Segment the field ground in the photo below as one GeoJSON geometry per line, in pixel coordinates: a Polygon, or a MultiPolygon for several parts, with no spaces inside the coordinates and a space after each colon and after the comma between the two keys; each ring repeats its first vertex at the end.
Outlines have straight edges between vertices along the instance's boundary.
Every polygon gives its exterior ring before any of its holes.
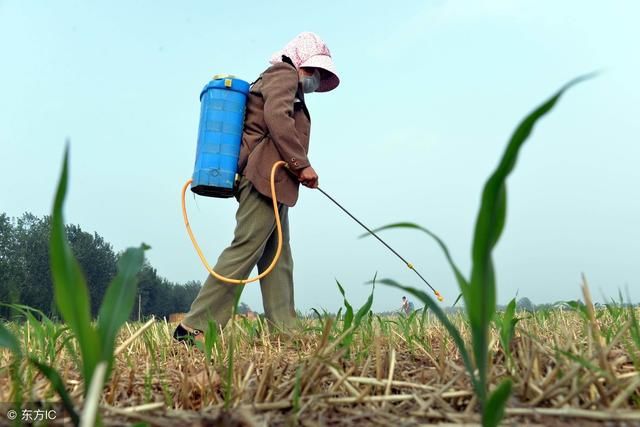
{"type": "MultiPolygon", "coordinates": [[[[114,370],[102,394],[100,411],[105,425],[129,425],[141,422],[159,426],[359,425],[404,426],[431,424],[447,425],[479,422],[477,402],[457,349],[442,325],[427,314],[423,322],[420,313],[409,318],[368,316],[356,330],[343,331],[343,322],[330,318],[302,321],[299,330],[289,336],[272,332],[259,320],[238,319],[200,349],[172,341],[173,325],[165,322],[129,323],[121,330],[114,370]]],[[[508,425],[640,425],[640,348],[636,340],[637,322],[623,309],[598,311],[597,329],[578,311],[551,310],[533,313],[522,312],[506,355],[497,330],[492,330],[491,384],[497,384],[503,377],[511,377],[514,383],[504,423],[508,425]]],[[[82,407],[83,382],[78,369],[77,342],[64,330],[54,343],[28,323],[10,323],[9,328],[16,332],[30,353],[57,368],[78,407],[82,407]]],[[[56,401],[57,397],[48,381],[31,366],[23,361],[18,372],[22,396],[27,400],[56,401]]],[[[17,385],[8,368],[13,360],[8,351],[0,350],[0,401],[10,401],[17,385]]],[[[467,337],[468,328],[461,315],[451,316],[467,337]]]]}

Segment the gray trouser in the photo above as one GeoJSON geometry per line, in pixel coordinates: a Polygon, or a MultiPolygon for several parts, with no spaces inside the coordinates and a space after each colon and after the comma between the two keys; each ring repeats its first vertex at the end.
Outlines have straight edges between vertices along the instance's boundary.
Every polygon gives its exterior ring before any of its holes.
{"type": "MultiPolygon", "coordinates": [[[[272,201],[257,192],[250,181],[242,176],[237,196],[239,204],[236,214],[236,226],[232,243],[221,253],[214,268],[215,272],[229,278],[238,279],[246,279],[257,264],[260,273],[268,268],[276,252],[278,240],[272,201]]],[[[296,315],[294,305],[293,276],[293,261],[289,241],[288,207],[279,203],[279,210],[282,226],[283,240],[280,258],[272,271],[260,281],[265,317],[277,326],[287,328],[295,325],[296,315]]],[[[186,326],[206,331],[209,318],[223,328],[231,317],[236,294],[244,285],[227,284],[209,275],[191,306],[183,321],[186,326]]]]}

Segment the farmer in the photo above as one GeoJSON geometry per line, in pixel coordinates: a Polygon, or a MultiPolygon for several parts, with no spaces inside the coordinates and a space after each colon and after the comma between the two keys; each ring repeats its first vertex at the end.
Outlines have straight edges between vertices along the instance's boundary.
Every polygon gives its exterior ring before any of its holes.
{"type": "Polygon", "coordinates": [[[403,296],[402,298],[402,302],[401,309],[407,316],[411,313],[413,306],[414,305],[410,302],[409,301],[406,296],[403,296]]]}
{"type": "MultiPolygon", "coordinates": [[[[272,325],[286,329],[292,327],[296,320],[293,283],[293,262],[289,240],[288,209],[294,206],[297,200],[300,183],[310,188],[318,187],[318,177],[307,156],[309,145],[310,117],[305,100],[305,94],[330,91],[338,87],[339,81],[328,47],[315,33],[303,32],[270,58],[271,64],[252,85],[247,100],[245,122],[237,170],[241,176],[236,197],[239,203],[236,215],[236,226],[232,243],[220,255],[214,270],[223,276],[246,280],[256,264],[260,273],[268,267],[275,254],[278,240],[271,197],[270,175],[273,164],[281,160],[286,161],[289,171],[280,168],[275,176],[277,197],[282,227],[283,239],[281,255],[274,269],[260,281],[265,315],[272,325]]],[[[201,339],[210,319],[223,327],[231,316],[236,294],[243,285],[227,284],[209,275],[182,322],[176,328],[174,336],[178,341],[201,339]]]]}

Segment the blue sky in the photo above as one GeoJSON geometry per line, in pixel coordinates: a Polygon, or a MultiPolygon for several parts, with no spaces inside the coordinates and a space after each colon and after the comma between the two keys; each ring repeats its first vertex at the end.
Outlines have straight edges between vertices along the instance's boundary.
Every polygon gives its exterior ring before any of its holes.
{"type": "MultiPolygon", "coordinates": [[[[180,211],[180,187],[192,174],[199,112],[198,93],[214,73],[232,73],[251,82],[266,67],[269,56],[300,31],[314,31],[326,40],[343,81],[336,91],[307,97],[313,121],[310,158],[324,188],[371,228],[399,221],[417,222],[442,236],[464,273],[469,271],[471,239],[482,185],[495,166],[516,123],[570,78],[598,69],[602,75],[569,91],[555,110],[536,127],[509,182],[508,224],[495,252],[499,302],[504,303],[517,294],[539,302],[580,298],[580,274],[585,272],[595,297],[616,296],[619,289],[639,300],[640,211],[638,121],[640,58],[638,54],[640,3],[633,1],[508,1],[504,0],[401,2],[248,2],[240,6],[222,2],[116,1],[0,1],[0,181],[0,211],[16,217],[27,211],[40,215],[49,214],[66,138],[71,139],[71,182],[65,219],[100,234],[120,250],[144,241],[152,246],[147,256],[162,276],[180,283],[206,276],[185,232],[180,211]]],[[[303,188],[298,205],[290,213],[298,309],[306,311],[313,307],[336,311],[342,302],[334,280],[339,279],[355,306],[365,301],[370,288],[363,284],[376,274],[420,287],[413,273],[374,239],[356,239],[362,230],[318,192],[303,188]]],[[[455,282],[441,252],[427,236],[406,230],[384,232],[382,237],[417,267],[451,304],[457,293],[455,282]]],[[[188,199],[192,226],[212,264],[231,239],[236,203],[231,199],[188,199]]],[[[402,293],[380,285],[376,290],[374,310],[398,309],[402,293]]],[[[261,310],[259,287],[248,285],[243,300],[261,310]]]]}

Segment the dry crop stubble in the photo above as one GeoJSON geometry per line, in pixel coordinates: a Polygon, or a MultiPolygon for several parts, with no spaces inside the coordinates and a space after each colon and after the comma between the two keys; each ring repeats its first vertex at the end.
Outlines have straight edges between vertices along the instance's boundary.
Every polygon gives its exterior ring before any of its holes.
{"type": "MultiPolygon", "coordinates": [[[[105,423],[145,421],[157,425],[165,425],[168,417],[173,425],[190,425],[203,417],[212,421],[228,417],[237,425],[286,424],[294,419],[303,424],[383,423],[392,416],[401,426],[427,422],[478,422],[476,400],[459,354],[439,323],[429,320],[425,328],[430,348],[417,344],[410,347],[397,322],[384,330],[371,318],[372,336],[354,333],[350,349],[352,354],[367,353],[364,362],[357,363],[340,345],[347,333],[330,325],[321,332],[314,328],[321,320],[304,320],[307,331],[286,342],[269,331],[251,339],[241,323],[237,325],[239,336],[234,355],[231,403],[227,411],[220,377],[226,369],[226,359],[207,359],[202,351],[172,341],[169,324],[157,320],[147,325],[143,335],[115,356],[112,377],[105,387],[101,407],[105,423]]],[[[600,346],[594,345],[592,324],[574,310],[549,310],[544,317],[522,313],[511,344],[513,364],[509,375],[497,328],[492,328],[489,335],[494,356],[490,364],[488,378],[492,386],[507,374],[514,379],[513,391],[506,412],[507,421],[552,423],[601,422],[615,420],[640,423],[640,397],[638,368],[632,361],[640,359],[640,352],[634,345],[630,330],[631,315],[628,307],[624,322],[615,324],[607,310],[594,311],[599,329],[617,328],[611,341],[600,346]],[[599,365],[603,350],[608,364],[605,371],[599,365]]],[[[60,352],[55,364],[71,393],[79,387],[80,378],[68,349],[60,352]]],[[[51,396],[51,387],[36,374],[21,387],[40,397],[51,396]]],[[[13,384],[8,370],[3,368],[0,377],[1,399],[8,399],[13,384]]],[[[117,343],[122,344],[145,325],[137,323],[128,325],[120,333],[117,343]]],[[[3,350],[1,361],[4,368],[11,361],[8,352],[3,350]]],[[[419,318],[415,316],[411,328],[420,331],[419,318]]],[[[230,341],[225,338],[221,354],[225,355],[230,341]]],[[[460,315],[452,315],[454,321],[464,321],[460,315]]],[[[463,331],[464,340],[469,340],[468,331],[463,331]]],[[[398,321],[392,317],[383,321],[398,321]]]]}

